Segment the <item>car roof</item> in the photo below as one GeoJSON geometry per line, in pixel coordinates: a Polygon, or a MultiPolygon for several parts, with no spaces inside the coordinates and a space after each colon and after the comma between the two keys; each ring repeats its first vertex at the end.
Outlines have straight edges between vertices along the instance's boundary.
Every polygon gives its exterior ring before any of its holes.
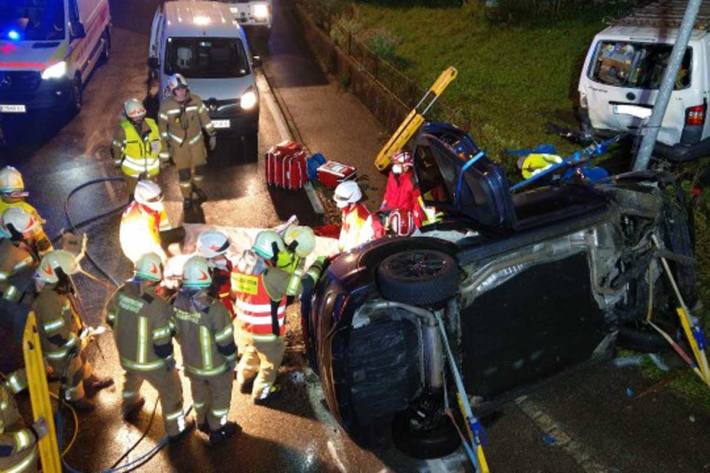
{"type": "Polygon", "coordinates": [[[241,29],[231,13],[227,4],[213,1],[193,1],[181,0],[164,2],[164,12],[167,35],[175,37],[185,36],[190,37],[200,36],[215,37],[241,37],[241,29]]]}

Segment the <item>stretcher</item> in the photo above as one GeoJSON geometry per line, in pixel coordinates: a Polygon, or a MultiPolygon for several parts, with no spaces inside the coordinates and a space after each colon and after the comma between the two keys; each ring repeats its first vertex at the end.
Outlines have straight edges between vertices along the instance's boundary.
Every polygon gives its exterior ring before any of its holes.
{"type": "Polygon", "coordinates": [[[34,312],[29,312],[23,338],[23,352],[34,422],[38,421],[40,417],[45,419],[48,429],[48,434],[38,441],[38,446],[43,473],[61,473],[62,470],[52,407],[50,399],[43,356],[34,312]]]}
{"type": "Polygon", "coordinates": [[[375,162],[376,168],[381,171],[386,169],[390,165],[392,154],[404,148],[407,143],[417,132],[425,120],[424,116],[431,108],[448,86],[458,76],[458,71],[453,67],[448,67],[438,78],[415,107],[410,112],[395,132],[376,157],[375,162]]]}

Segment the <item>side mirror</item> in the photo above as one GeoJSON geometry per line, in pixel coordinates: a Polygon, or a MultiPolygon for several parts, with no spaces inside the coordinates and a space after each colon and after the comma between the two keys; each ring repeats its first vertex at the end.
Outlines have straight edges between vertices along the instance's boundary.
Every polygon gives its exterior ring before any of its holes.
{"type": "Polygon", "coordinates": [[[263,63],[262,60],[261,56],[255,55],[253,58],[252,63],[254,67],[261,67],[263,63]]]}
{"type": "Polygon", "coordinates": [[[71,38],[74,39],[81,39],[86,37],[86,32],[83,24],[82,23],[77,21],[78,22],[73,22],[72,21],[70,31],[71,29],[71,38]]]}
{"type": "Polygon", "coordinates": [[[147,64],[150,69],[158,69],[159,67],[159,61],[157,57],[149,57],[147,61],[147,64]]]}

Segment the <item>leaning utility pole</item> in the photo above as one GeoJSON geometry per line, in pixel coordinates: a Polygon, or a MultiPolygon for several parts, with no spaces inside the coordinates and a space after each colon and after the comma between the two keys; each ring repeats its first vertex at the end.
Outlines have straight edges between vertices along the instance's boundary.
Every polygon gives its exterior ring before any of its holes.
{"type": "Polygon", "coordinates": [[[633,166],[634,172],[647,169],[670,98],[673,91],[676,78],[686,50],[689,39],[695,24],[702,0],[689,0],[671,55],[670,61],[666,68],[658,94],[650,118],[644,128],[642,142],[633,166]]]}

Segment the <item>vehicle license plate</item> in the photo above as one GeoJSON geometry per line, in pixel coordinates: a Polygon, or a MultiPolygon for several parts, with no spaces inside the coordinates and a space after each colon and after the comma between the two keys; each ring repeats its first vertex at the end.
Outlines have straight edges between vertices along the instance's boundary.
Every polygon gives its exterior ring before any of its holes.
{"type": "Polygon", "coordinates": [[[23,105],[0,104],[0,112],[7,113],[26,113],[26,107],[27,106],[23,105]]]}
{"type": "Polygon", "coordinates": [[[212,122],[215,128],[221,129],[230,128],[230,120],[212,120],[212,122]]]}

